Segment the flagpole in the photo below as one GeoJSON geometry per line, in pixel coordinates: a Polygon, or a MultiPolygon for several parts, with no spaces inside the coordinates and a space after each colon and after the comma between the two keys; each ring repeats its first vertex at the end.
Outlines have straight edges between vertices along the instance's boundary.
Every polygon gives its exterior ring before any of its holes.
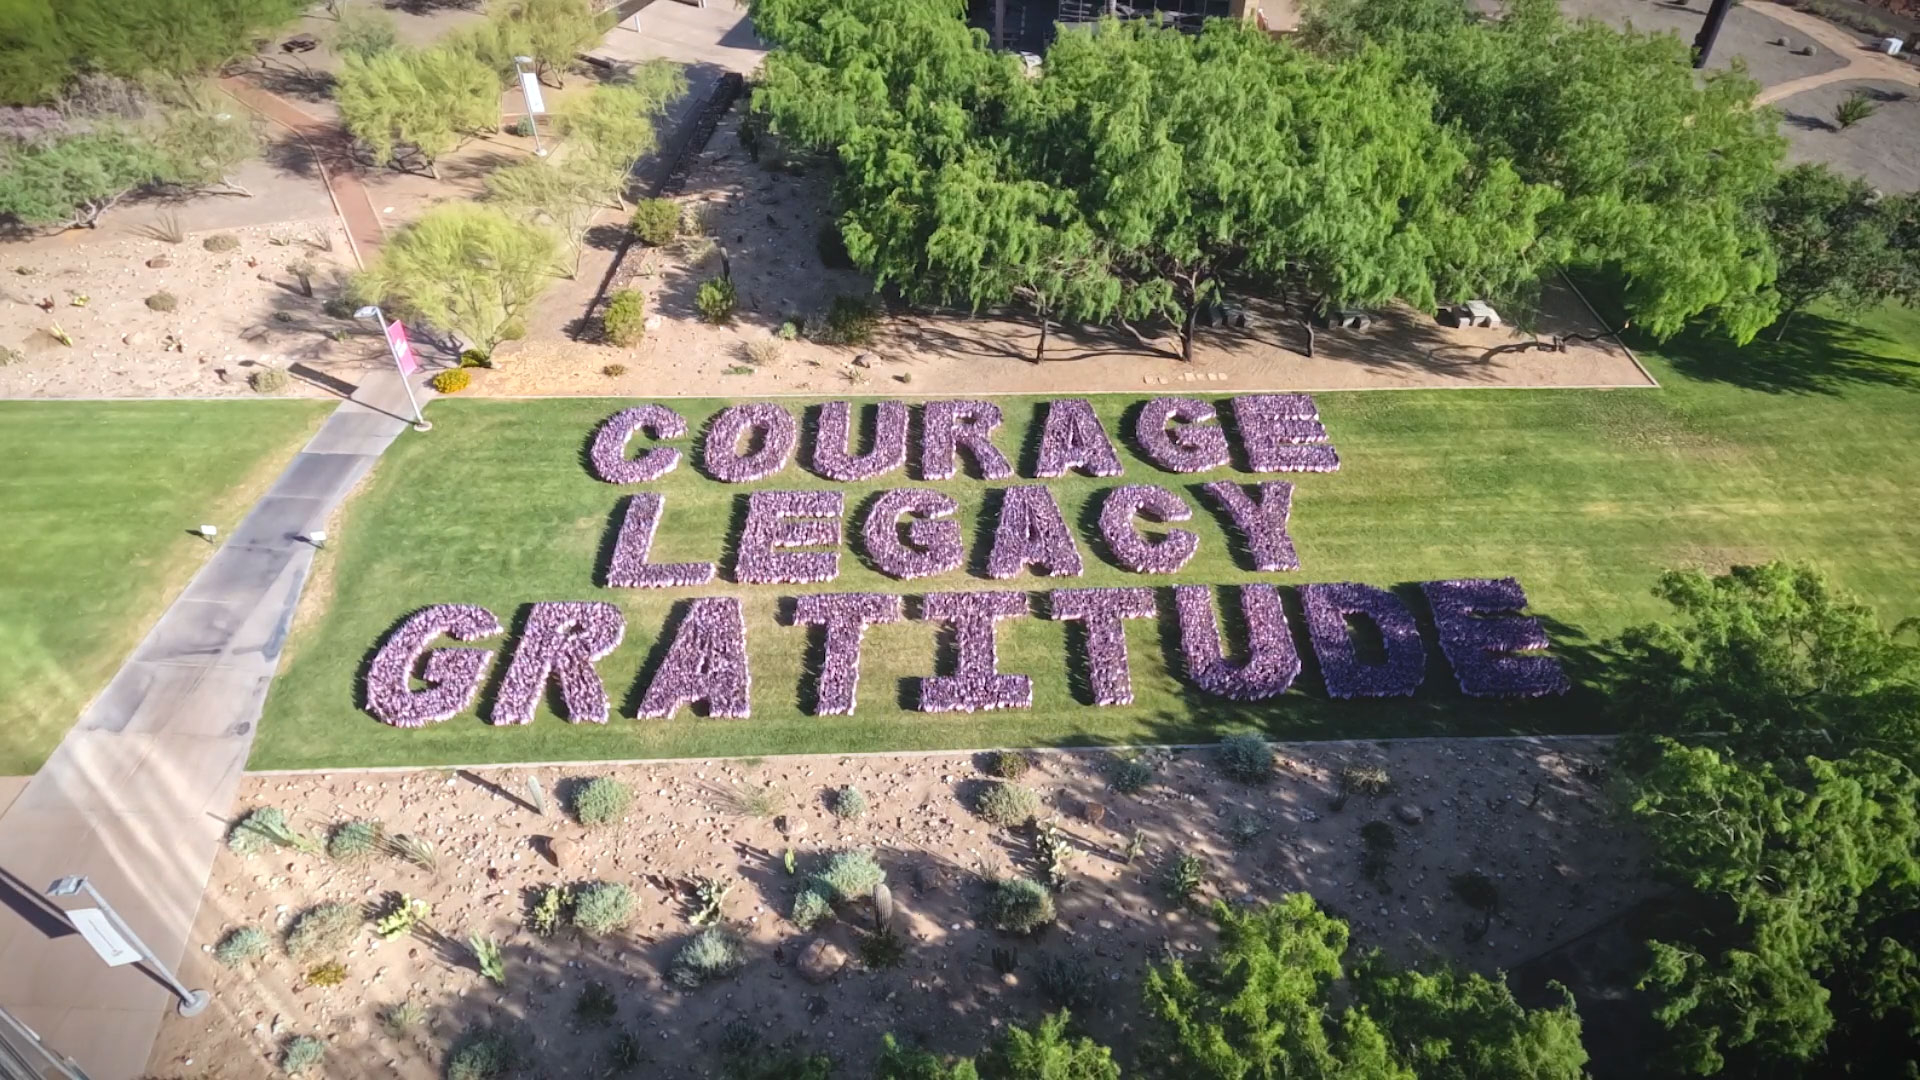
{"type": "Polygon", "coordinates": [[[380,328],[388,347],[414,415],[412,425],[416,431],[430,431],[433,425],[425,419],[413,391],[400,355],[395,346],[383,313],[377,305],[370,305],[359,310],[354,314],[359,318],[372,317],[380,328]]]}

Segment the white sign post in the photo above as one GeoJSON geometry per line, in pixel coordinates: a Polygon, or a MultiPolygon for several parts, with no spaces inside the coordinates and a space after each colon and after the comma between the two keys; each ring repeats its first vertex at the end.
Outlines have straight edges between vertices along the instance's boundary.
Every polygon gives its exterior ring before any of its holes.
{"type": "Polygon", "coordinates": [[[74,896],[84,892],[96,906],[71,909],[65,912],[70,922],[103,961],[113,968],[142,961],[179,999],[178,1010],[181,1016],[195,1016],[206,1008],[211,996],[204,990],[189,990],[152,952],[121,918],[84,876],[68,876],[56,880],[47,890],[47,895],[56,898],[74,896]]]}
{"type": "Polygon", "coordinates": [[[527,56],[515,56],[519,82],[536,146],[536,156],[545,157],[547,152],[540,142],[538,116],[546,112],[544,102],[533,59],[527,56]]]}
{"type": "Polygon", "coordinates": [[[121,936],[100,908],[78,908],[67,911],[70,922],[108,966],[117,967],[141,960],[140,952],[121,936]]]}

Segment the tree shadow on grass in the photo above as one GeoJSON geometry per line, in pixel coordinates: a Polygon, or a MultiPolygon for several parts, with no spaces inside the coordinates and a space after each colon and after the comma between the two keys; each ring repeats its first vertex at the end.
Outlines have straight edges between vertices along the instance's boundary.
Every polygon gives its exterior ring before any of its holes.
{"type": "Polygon", "coordinates": [[[1702,329],[1693,327],[1665,342],[1656,342],[1637,332],[1628,334],[1632,347],[1657,352],[1670,360],[1677,371],[1690,378],[1725,383],[1770,393],[1837,394],[1852,386],[1879,386],[1907,389],[1920,388],[1920,362],[1895,356],[1893,338],[1870,327],[1813,313],[1803,313],[1793,318],[1783,339],[1774,339],[1778,328],[1769,328],[1744,348],[1702,329]]]}

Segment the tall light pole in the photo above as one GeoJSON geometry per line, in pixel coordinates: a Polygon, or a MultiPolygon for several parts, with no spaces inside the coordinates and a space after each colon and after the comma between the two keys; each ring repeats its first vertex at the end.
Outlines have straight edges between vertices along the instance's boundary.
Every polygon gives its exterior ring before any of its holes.
{"type": "Polygon", "coordinates": [[[1710,6],[1702,26],[1693,44],[1694,61],[1693,65],[1696,69],[1705,68],[1723,23],[1734,0],[1711,0],[1710,6]]]}
{"type": "Polygon", "coordinates": [[[67,876],[57,880],[46,890],[48,896],[58,898],[71,897],[83,892],[94,902],[94,907],[69,909],[65,911],[70,923],[105,962],[114,967],[140,961],[178,997],[178,1014],[188,1017],[197,1015],[205,1009],[211,998],[206,990],[190,990],[163,964],[121,918],[84,876],[67,876]]]}
{"type": "Polygon", "coordinates": [[[387,323],[379,306],[369,305],[357,309],[354,314],[357,319],[373,318],[380,327],[401,378],[403,388],[414,413],[413,427],[417,431],[430,431],[432,426],[423,416],[408,379],[409,374],[418,366],[403,325],[397,322],[387,323]]]}
{"type": "Polygon", "coordinates": [[[514,56],[518,76],[527,110],[527,117],[536,146],[536,156],[544,158],[548,153],[541,143],[538,128],[537,114],[545,112],[544,101],[540,89],[534,59],[528,56],[514,56]]]}

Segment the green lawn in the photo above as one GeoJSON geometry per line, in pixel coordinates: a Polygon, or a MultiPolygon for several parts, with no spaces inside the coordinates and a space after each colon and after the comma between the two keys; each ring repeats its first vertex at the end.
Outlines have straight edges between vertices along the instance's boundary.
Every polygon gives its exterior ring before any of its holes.
{"type": "MultiPolygon", "coordinates": [[[[1015,713],[928,716],[901,709],[901,681],[934,669],[936,636],[925,622],[874,628],[867,637],[859,713],[849,718],[808,717],[796,708],[810,651],[806,632],[777,622],[778,600],[793,588],[714,585],[700,591],[602,590],[595,572],[624,490],[592,479],[580,462],[593,426],[625,403],[608,400],[440,401],[432,435],[404,437],[354,506],[327,554],[335,582],[328,615],[294,638],[251,762],[257,768],[900,749],[1129,740],[1192,741],[1250,723],[1279,736],[1325,738],[1468,732],[1584,730],[1597,725],[1592,692],[1523,707],[1463,700],[1437,663],[1416,699],[1384,706],[1326,702],[1310,673],[1285,700],[1249,709],[1190,693],[1168,672],[1167,624],[1129,623],[1136,706],[1104,709],[1081,704],[1069,675],[1079,669],[1063,625],[1036,618],[1001,625],[1001,669],[1035,677],[1035,708],[1015,713]],[[470,714],[420,730],[389,729],[358,709],[355,680],[380,637],[415,607],[444,601],[482,604],[510,623],[528,602],[608,598],[624,606],[629,626],[621,648],[598,665],[620,714],[608,726],[566,724],[545,712],[524,728],[491,728],[470,714]],[[634,720],[635,687],[674,602],[705,591],[743,595],[753,663],[753,718],[634,720]]],[[[1327,393],[1316,399],[1345,463],[1336,475],[1298,476],[1292,530],[1304,569],[1280,581],[1353,580],[1388,586],[1434,578],[1516,575],[1578,681],[1590,676],[1603,637],[1663,612],[1648,591],[1660,569],[1784,558],[1814,559],[1893,620],[1920,613],[1920,396],[1912,388],[1920,319],[1905,311],[1876,315],[1858,328],[1811,318],[1792,342],[1736,352],[1682,340],[1647,358],[1664,390],[1327,393]]],[[[668,498],[653,561],[717,560],[739,528],[744,489],[707,480],[685,464],[656,485],[668,498]]],[[[1083,511],[1091,495],[1121,481],[1073,479],[1051,485],[1083,537],[1087,585],[1170,584],[1121,572],[1102,561],[1083,511]]],[[[1238,565],[1213,514],[1198,509],[1201,554],[1175,581],[1230,584],[1259,578],[1238,565]]],[[[904,592],[1003,586],[959,572],[930,582],[892,583],[846,551],[835,589],[904,592]]],[[[1037,401],[1004,398],[1003,450],[1023,447],[1037,401]]],[[[955,480],[936,485],[961,500],[963,529],[972,534],[985,484],[955,480]]],[[[1201,478],[1166,476],[1123,449],[1128,480],[1186,489],[1201,478]]],[[[794,465],[761,487],[828,486],[794,465]]],[[[724,403],[685,400],[675,405],[696,427],[724,403]]],[[[850,509],[874,489],[911,483],[898,474],[884,484],[847,487],[850,509]]],[[[1131,398],[1098,399],[1112,432],[1131,398]]]]}
{"type": "Polygon", "coordinates": [[[188,531],[205,521],[229,529],[330,409],[326,402],[249,401],[245,402],[0,402],[0,679],[0,776],[34,771],[212,548],[188,531]]]}

